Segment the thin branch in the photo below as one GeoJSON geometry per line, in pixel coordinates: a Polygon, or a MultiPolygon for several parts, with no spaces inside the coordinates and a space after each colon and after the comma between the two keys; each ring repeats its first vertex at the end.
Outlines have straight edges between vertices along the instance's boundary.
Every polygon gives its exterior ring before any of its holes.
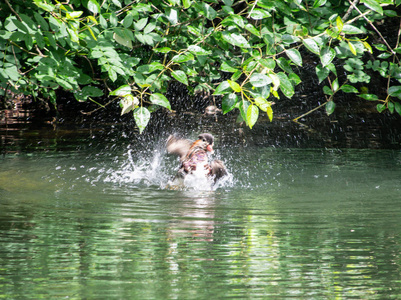
{"type": "Polygon", "coordinates": [[[333,100],[329,100],[332,98],[328,98],[330,99],[328,100],[322,104],[305,113],[300,116],[297,116],[299,117],[293,119],[292,121],[297,122],[298,122],[299,119],[310,114],[311,113],[317,110],[326,105],[327,105],[328,101],[329,102],[333,100]]]}
{"type": "Polygon", "coordinates": [[[6,4],[8,5],[10,9],[16,16],[19,20],[19,21],[23,22],[23,21],[16,11],[13,9],[8,0],[5,0],[6,4]]]}
{"type": "Polygon", "coordinates": [[[352,3],[347,11],[343,17],[342,20],[344,23],[347,20],[351,13],[354,8],[353,7],[357,5],[359,0],[354,0],[354,2],[352,3]]]}
{"type": "MultiPolygon", "coordinates": [[[[390,50],[393,55],[396,55],[395,51],[392,48],[388,43],[385,38],[384,38],[380,32],[373,24],[370,20],[365,17],[367,16],[363,16],[363,18],[367,21],[380,37],[386,45],[390,50]]],[[[347,1],[356,9],[358,13],[362,15],[363,13],[359,10],[357,6],[356,6],[349,0],[347,1]]]]}

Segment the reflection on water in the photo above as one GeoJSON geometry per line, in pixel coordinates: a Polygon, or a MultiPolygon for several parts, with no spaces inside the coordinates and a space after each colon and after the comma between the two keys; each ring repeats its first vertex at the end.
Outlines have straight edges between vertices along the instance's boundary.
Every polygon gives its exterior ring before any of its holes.
{"type": "Polygon", "coordinates": [[[196,299],[243,298],[358,299],[389,299],[401,297],[400,283],[401,277],[401,203],[399,179],[401,174],[401,153],[397,151],[283,149],[230,147],[219,152],[232,174],[232,179],[214,191],[168,190],[163,188],[174,172],[178,162],[157,149],[139,153],[132,149],[104,153],[87,151],[9,156],[2,158],[0,166],[0,296],[7,299],[67,298],[72,299],[196,299]]]}

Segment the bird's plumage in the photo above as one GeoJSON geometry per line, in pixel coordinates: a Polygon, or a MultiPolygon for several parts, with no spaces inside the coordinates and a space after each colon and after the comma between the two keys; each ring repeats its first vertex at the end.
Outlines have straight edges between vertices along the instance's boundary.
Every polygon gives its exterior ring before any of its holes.
{"type": "Polygon", "coordinates": [[[219,160],[214,160],[209,162],[208,154],[213,154],[214,137],[210,134],[204,133],[199,135],[197,141],[192,141],[185,139],[178,138],[171,134],[167,140],[166,148],[168,153],[178,155],[180,158],[180,167],[173,181],[177,179],[181,179],[183,180],[190,175],[197,174],[199,180],[207,179],[214,183],[223,176],[227,175],[227,171],[224,165],[224,163],[219,160]]]}

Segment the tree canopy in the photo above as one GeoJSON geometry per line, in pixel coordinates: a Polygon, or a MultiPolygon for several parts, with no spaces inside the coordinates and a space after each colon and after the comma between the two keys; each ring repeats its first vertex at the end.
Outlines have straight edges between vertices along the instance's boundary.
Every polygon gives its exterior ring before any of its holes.
{"type": "Polygon", "coordinates": [[[99,97],[110,97],[110,101],[119,100],[122,114],[131,112],[141,133],[151,117],[151,113],[160,108],[171,109],[171,105],[165,94],[170,81],[177,81],[187,86],[188,93],[207,92],[221,100],[223,114],[238,108],[241,117],[251,129],[257,121],[260,113],[266,114],[273,121],[273,104],[283,97],[291,98],[298,84],[304,79],[298,71],[303,67],[305,55],[315,57],[315,73],[326,97],[324,104],[327,114],[334,113],[336,92],[354,93],[365,100],[377,102],[377,111],[387,110],[401,114],[401,74],[399,34],[392,45],[376,27],[380,22],[399,17],[396,8],[401,4],[401,0],[311,0],[283,0],[225,1],[161,0],[142,1],[120,0],[6,0],[0,6],[0,93],[4,96],[7,90],[28,94],[57,103],[56,90],[62,89],[73,94],[77,101],[95,101],[99,97]],[[383,77],[387,84],[385,94],[364,88],[371,80],[371,73],[383,77]]]}

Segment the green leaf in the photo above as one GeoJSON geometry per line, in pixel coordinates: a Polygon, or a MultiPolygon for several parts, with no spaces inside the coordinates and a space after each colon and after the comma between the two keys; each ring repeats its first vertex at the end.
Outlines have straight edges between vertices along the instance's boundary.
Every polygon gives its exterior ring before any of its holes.
{"type": "Polygon", "coordinates": [[[208,55],[212,54],[212,51],[208,50],[208,51],[204,49],[199,46],[195,45],[192,45],[188,47],[188,50],[194,54],[197,55],[208,55]]]}
{"type": "Polygon", "coordinates": [[[343,92],[348,93],[358,93],[358,90],[354,87],[350,85],[344,85],[340,88],[343,92]]]}
{"type": "Polygon", "coordinates": [[[114,40],[118,43],[128,48],[132,48],[133,47],[132,42],[132,40],[126,36],[121,36],[116,33],[114,33],[113,36],[114,40]]]}
{"type": "Polygon", "coordinates": [[[377,50],[382,51],[387,51],[387,47],[383,44],[373,44],[373,45],[377,50]]]}
{"type": "Polygon", "coordinates": [[[240,114],[242,118],[246,123],[248,126],[247,114],[247,110],[250,104],[250,102],[246,100],[242,100],[241,102],[240,100],[238,107],[239,105],[240,114]]]}
{"type": "Polygon", "coordinates": [[[320,59],[323,67],[324,67],[330,64],[333,60],[335,58],[336,54],[335,50],[329,47],[325,47],[321,52],[321,56],[320,59]]]}
{"type": "Polygon", "coordinates": [[[94,14],[95,14],[99,13],[100,9],[100,7],[99,3],[95,0],[89,0],[88,3],[88,10],[92,12],[94,14]]]}
{"type": "Polygon", "coordinates": [[[144,107],[140,107],[134,110],[134,118],[137,126],[138,126],[140,132],[141,134],[147,125],[150,119],[150,113],[148,109],[144,107]]]}
{"type": "Polygon", "coordinates": [[[220,83],[215,90],[213,94],[214,95],[220,95],[227,94],[229,89],[230,89],[230,85],[228,81],[224,81],[220,83]]]}
{"type": "Polygon", "coordinates": [[[330,96],[334,94],[331,88],[327,86],[325,86],[323,87],[323,91],[326,95],[330,95],[330,96]]]}
{"type": "Polygon", "coordinates": [[[251,18],[255,20],[260,20],[266,18],[271,17],[271,15],[268,11],[256,8],[255,10],[254,8],[250,15],[251,18]]]}
{"type": "Polygon", "coordinates": [[[394,104],[395,108],[395,110],[401,117],[401,104],[399,102],[395,102],[394,104]]]}
{"type": "Polygon", "coordinates": [[[362,3],[367,7],[373,10],[382,15],[383,15],[383,10],[381,6],[380,7],[380,2],[376,0],[361,0],[361,4],[362,3]]]}
{"type": "Polygon", "coordinates": [[[188,80],[186,75],[183,71],[179,70],[175,70],[177,71],[172,71],[171,75],[178,81],[186,85],[188,85],[188,80]]]}
{"type": "Polygon", "coordinates": [[[217,13],[209,4],[202,2],[200,6],[201,6],[201,9],[204,15],[207,19],[211,20],[211,21],[215,19],[217,15],[217,13]]]}
{"type": "Polygon", "coordinates": [[[389,87],[388,91],[388,95],[393,96],[400,98],[401,98],[401,86],[393,86],[389,87]]]}
{"type": "Polygon", "coordinates": [[[302,66],[302,57],[298,50],[296,49],[288,49],[285,51],[287,56],[291,59],[292,62],[299,66],[302,66]]]}
{"type": "Polygon", "coordinates": [[[125,96],[131,93],[131,87],[128,85],[123,85],[118,88],[110,93],[109,95],[114,96],[124,97],[125,96]]]}
{"type": "Polygon", "coordinates": [[[315,0],[315,1],[313,5],[314,9],[315,8],[322,6],[326,4],[327,0],[315,0]]]}
{"type": "Polygon", "coordinates": [[[320,49],[318,45],[315,40],[311,39],[305,39],[302,41],[306,48],[313,53],[320,55],[320,49]]]}
{"type": "Polygon", "coordinates": [[[390,53],[382,53],[377,56],[377,57],[381,59],[385,59],[389,58],[392,54],[390,53]]]}
{"type": "Polygon", "coordinates": [[[255,105],[250,105],[247,109],[246,118],[248,126],[252,129],[252,128],[257,121],[259,114],[259,108],[255,105]]]}
{"type": "Polygon", "coordinates": [[[292,84],[285,73],[281,72],[280,72],[276,74],[279,79],[280,79],[280,89],[284,95],[288,98],[291,98],[294,94],[294,88],[292,84]]]}
{"type": "Polygon", "coordinates": [[[222,100],[222,108],[223,114],[225,114],[232,110],[235,106],[238,100],[238,96],[234,93],[232,93],[224,96],[222,100]]]}
{"type": "Polygon", "coordinates": [[[261,36],[259,30],[258,30],[251,24],[249,23],[245,25],[245,29],[255,35],[255,36],[259,37],[261,36]]]}
{"type": "Polygon", "coordinates": [[[343,30],[343,26],[344,26],[343,22],[340,16],[338,16],[336,20],[337,27],[339,32],[341,32],[343,30]]]}
{"type": "Polygon", "coordinates": [[[366,100],[371,101],[377,101],[379,99],[377,95],[373,94],[361,94],[357,96],[360,97],[366,100]]]}
{"type": "Polygon", "coordinates": [[[121,115],[125,114],[133,110],[137,106],[139,105],[139,101],[135,96],[134,98],[131,94],[127,94],[120,102],[120,106],[122,110],[121,111],[121,115]]]}
{"type": "Polygon", "coordinates": [[[46,31],[50,30],[49,29],[49,27],[48,23],[39,13],[35,12],[34,15],[34,17],[40,26],[41,30],[46,31]]]}
{"type": "Polygon", "coordinates": [[[342,32],[346,34],[362,34],[365,32],[363,31],[357,27],[354,26],[349,24],[345,24],[343,27],[343,28],[342,32]]]}
{"type": "Polygon", "coordinates": [[[377,104],[376,109],[377,107],[377,111],[380,113],[382,112],[386,109],[386,105],[384,104],[377,104]]]}
{"type": "Polygon", "coordinates": [[[249,43],[242,35],[234,33],[224,32],[222,34],[223,39],[232,45],[237,46],[243,48],[249,48],[251,47],[249,43]]]}
{"type": "Polygon", "coordinates": [[[391,101],[389,101],[388,104],[388,110],[389,110],[392,115],[394,111],[394,103],[391,101]]]}
{"type": "Polygon", "coordinates": [[[134,27],[136,31],[141,31],[146,25],[148,21],[148,18],[146,17],[144,18],[143,18],[139,20],[135,23],[134,22],[134,27]]]}
{"type": "Polygon", "coordinates": [[[176,55],[172,58],[173,63],[174,62],[180,63],[188,61],[195,60],[195,58],[192,53],[184,53],[176,55]]]}
{"type": "Polygon", "coordinates": [[[159,48],[155,48],[152,50],[158,53],[169,53],[171,50],[171,48],[167,47],[163,47],[159,48]]]}
{"type": "Polygon", "coordinates": [[[253,73],[250,79],[251,84],[255,87],[262,87],[267,85],[271,83],[273,83],[272,82],[271,78],[263,74],[257,73],[253,73]]]}
{"type": "Polygon", "coordinates": [[[270,121],[271,123],[273,119],[273,110],[271,106],[269,106],[266,111],[267,114],[270,121]]]}
{"type": "Polygon", "coordinates": [[[242,90],[241,86],[236,82],[231,80],[227,80],[227,81],[234,92],[241,92],[242,90]]]}
{"type": "Polygon", "coordinates": [[[82,95],[83,99],[86,99],[88,97],[99,97],[104,95],[103,91],[100,89],[96,87],[92,86],[85,86],[82,90],[82,95]]]}
{"type": "Polygon", "coordinates": [[[220,70],[224,72],[228,72],[232,73],[237,71],[237,69],[231,65],[233,64],[233,63],[229,61],[223,61],[223,62],[220,67],[220,70]]]}
{"type": "Polygon", "coordinates": [[[327,115],[331,115],[334,111],[336,106],[334,102],[335,101],[330,100],[332,101],[328,101],[325,107],[327,115]]]}
{"type": "Polygon", "coordinates": [[[357,54],[355,46],[350,42],[348,40],[348,45],[350,50],[352,53],[353,54],[356,56],[357,54]]]}
{"type": "Polygon", "coordinates": [[[164,107],[170,110],[171,110],[171,107],[170,103],[166,97],[162,94],[158,93],[155,93],[150,96],[150,101],[154,104],[164,107]]]}

